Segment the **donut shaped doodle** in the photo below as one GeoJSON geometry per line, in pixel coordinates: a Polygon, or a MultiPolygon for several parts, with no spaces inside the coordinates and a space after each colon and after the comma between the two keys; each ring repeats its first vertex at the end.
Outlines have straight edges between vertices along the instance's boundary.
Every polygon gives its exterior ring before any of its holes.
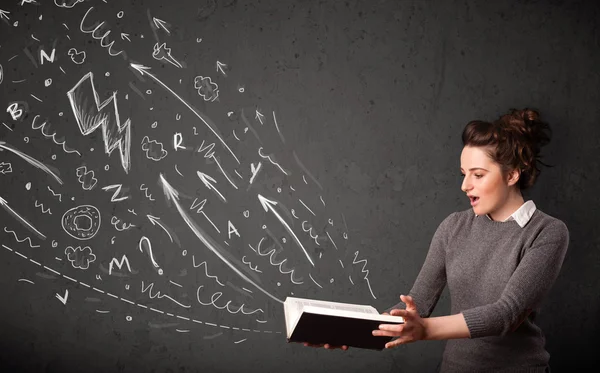
{"type": "Polygon", "coordinates": [[[97,233],[100,227],[101,221],[100,211],[95,207],[91,205],[81,205],[74,208],[67,210],[62,217],[61,221],[63,229],[72,237],[79,240],[88,240],[94,237],[97,233]]]}

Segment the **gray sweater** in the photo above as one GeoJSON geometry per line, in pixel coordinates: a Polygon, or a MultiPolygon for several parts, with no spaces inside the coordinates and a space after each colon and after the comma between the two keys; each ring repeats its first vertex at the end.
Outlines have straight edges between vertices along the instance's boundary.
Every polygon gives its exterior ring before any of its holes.
{"type": "MultiPolygon", "coordinates": [[[[545,338],[543,332],[534,322],[543,301],[551,289],[559,273],[568,247],[569,231],[563,222],[537,209],[523,228],[514,220],[502,222],[494,221],[485,216],[476,216],[472,209],[452,213],[439,226],[435,233],[423,266],[409,294],[414,300],[421,317],[429,317],[446,285],[448,285],[451,299],[451,314],[463,313],[471,338],[447,340],[440,372],[544,372],[550,357],[545,348],[545,338]]],[[[406,308],[402,302],[390,308],[406,308]]]]}

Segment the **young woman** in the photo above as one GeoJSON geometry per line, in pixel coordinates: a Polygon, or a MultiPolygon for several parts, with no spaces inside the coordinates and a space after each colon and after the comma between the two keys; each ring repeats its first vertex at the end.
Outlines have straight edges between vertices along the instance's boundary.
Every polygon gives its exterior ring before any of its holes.
{"type": "Polygon", "coordinates": [[[545,335],[534,322],[541,305],[558,276],[568,247],[569,231],[563,222],[537,209],[533,201],[524,201],[522,191],[534,185],[540,172],[538,168],[540,148],[549,142],[551,134],[548,124],[540,120],[538,112],[528,109],[511,111],[494,122],[474,121],[467,124],[462,135],[461,173],[464,177],[461,188],[469,198],[472,208],[449,215],[436,230],[423,266],[408,296],[400,295],[401,302],[389,309],[391,315],[404,317],[406,321],[403,325],[382,325],[373,335],[397,337],[385,346],[389,348],[421,340],[447,340],[440,372],[500,371],[521,372],[549,372],[549,353],[545,350],[545,335]],[[451,316],[429,317],[446,285],[448,285],[451,299],[451,316]]]}

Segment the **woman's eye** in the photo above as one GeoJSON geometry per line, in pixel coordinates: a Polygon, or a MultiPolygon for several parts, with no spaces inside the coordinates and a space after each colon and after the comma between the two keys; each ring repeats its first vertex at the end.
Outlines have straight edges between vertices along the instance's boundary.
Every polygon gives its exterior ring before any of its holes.
{"type": "Polygon", "coordinates": [[[477,174],[474,175],[478,178],[480,178],[484,175],[477,174]]]}

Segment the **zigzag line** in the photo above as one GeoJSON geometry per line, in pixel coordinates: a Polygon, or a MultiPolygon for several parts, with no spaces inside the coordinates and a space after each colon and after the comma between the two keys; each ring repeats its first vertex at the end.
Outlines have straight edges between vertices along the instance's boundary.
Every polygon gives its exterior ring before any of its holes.
{"type": "Polygon", "coordinates": [[[47,214],[52,215],[52,213],[49,208],[46,210],[44,210],[44,207],[42,203],[38,204],[38,203],[37,199],[34,204],[36,208],[37,207],[41,207],[42,214],[43,213],[49,213],[47,214]]]}
{"type": "Polygon", "coordinates": [[[205,275],[209,278],[214,278],[219,285],[224,286],[226,286],[220,282],[217,277],[218,276],[210,276],[207,271],[207,266],[206,261],[204,261],[201,263],[197,265],[195,263],[195,258],[196,257],[192,256],[193,260],[193,267],[196,268],[200,267],[203,263],[205,267],[205,275]]]}
{"type": "Polygon", "coordinates": [[[365,268],[367,264],[367,260],[365,259],[358,261],[356,261],[359,251],[355,251],[355,256],[352,264],[357,264],[361,262],[364,262],[363,266],[361,270],[361,273],[366,273],[364,277],[364,280],[366,280],[368,286],[372,296],[375,300],[376,298],[372,291],[370,283],[368,278],[369,272],[369,271],[365,269],[365,268]]]}
{"type": "Polygon", "coordinates": [[[62,202],[62,195],[59,193],[55,193],[49,186],[47,187],[48,189],[55,197],[58,196],[59,200],[59,202],[62,202]]]}
{"type": "Polygon", "coordinates": [[[33,120],[32,123],[32,129],[37,130],[35,129],[40,129],[40,132],[47,138],[51,138],[55,144],[60,145],[61,145],[65,153],[77,153],[81,158],[81,153],[76,150],[71,149],[67,149],[64,139],[62,142],[58,142],[55,137],[56,133],[56,132],[51,135],[46,134],[44,130],[47,124],[46,120],[45,122],[40,125],[36,126],[36,121],[39,116],[40,115],[36,115],[33,120]]]}
{"type": "Polygon", "coordinates": [[[17,242],[21,243],[28,240],[29,242],[29,246],[32,248],[38,248],[41,246],[37,245],[33,245],[31,240],[30,237],[28,237],[24,238],[26,239],[20,240],[19,239],[14,231],[11,231],[7,230],[7,228],[5,225],[4,230],[7,233],[12,233],[14,236],[17,242]]]}

